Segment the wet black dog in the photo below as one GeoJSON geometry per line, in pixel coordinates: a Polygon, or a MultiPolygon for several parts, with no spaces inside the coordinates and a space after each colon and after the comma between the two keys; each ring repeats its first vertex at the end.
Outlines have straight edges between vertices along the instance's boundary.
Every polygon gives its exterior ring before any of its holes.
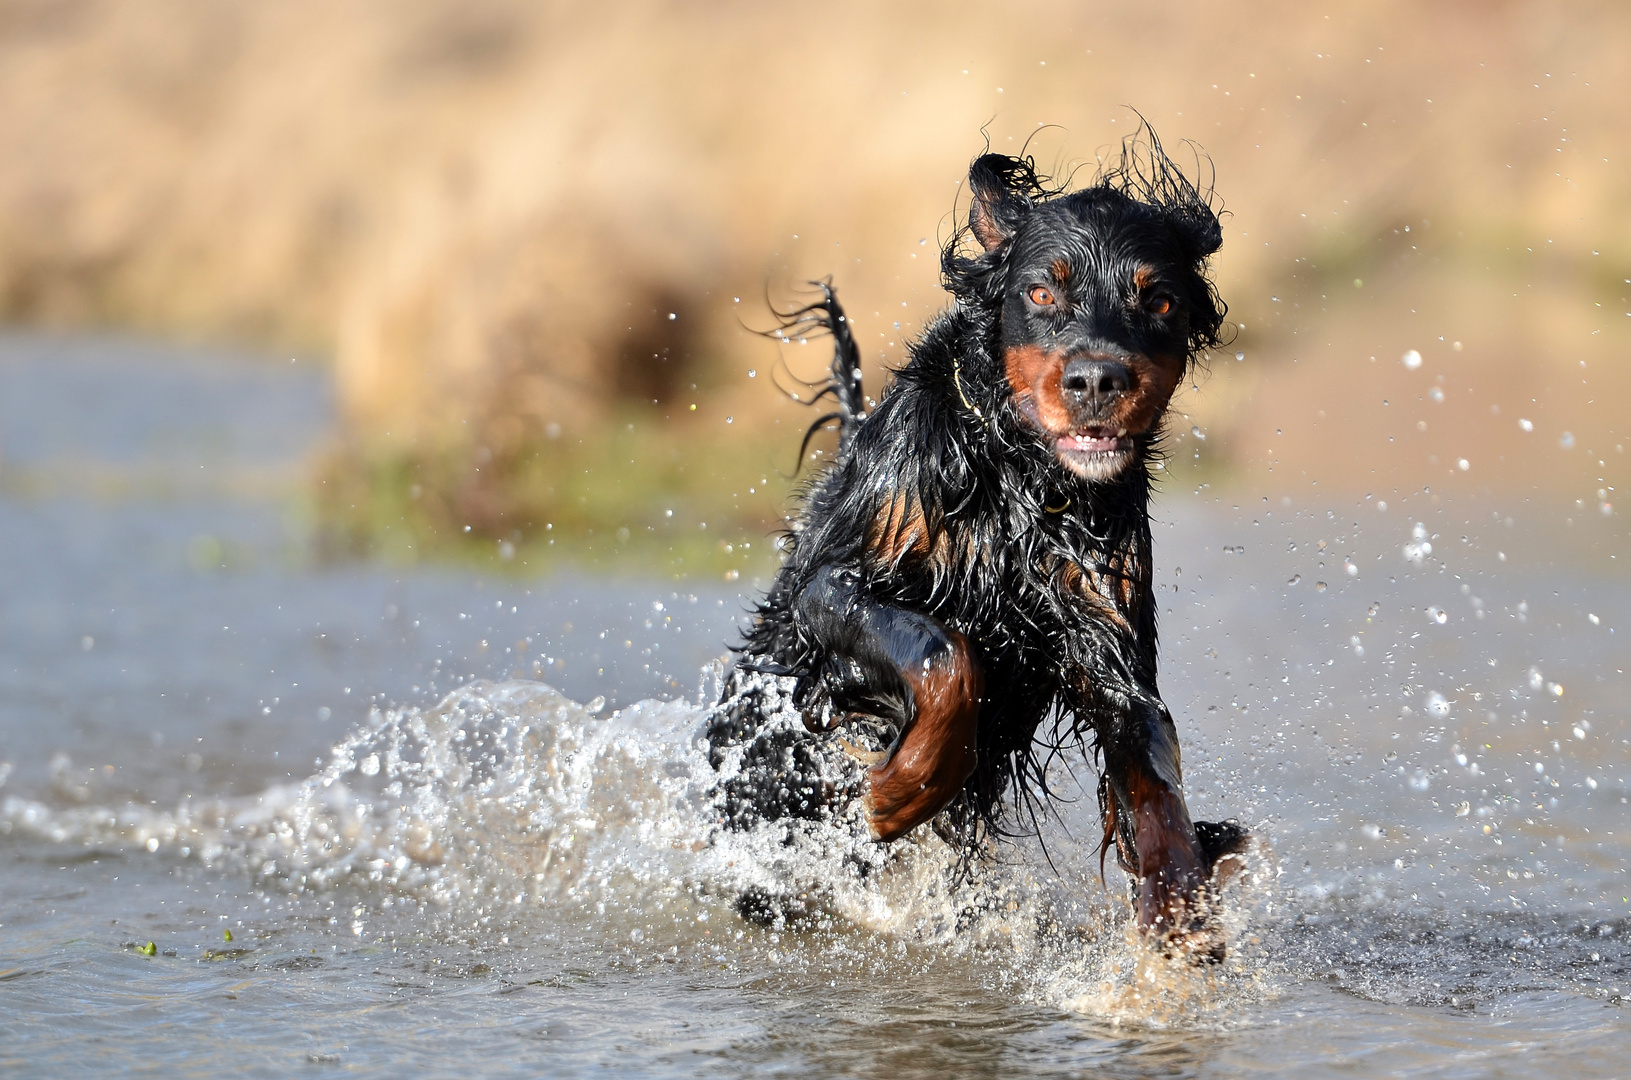
{"type": "Polygon", "coordinates": [[[787,541],[787,558],[748,632],[708,730],[724,823],[739,828],[767,819],[818,818],[859,801],[874,837],[891,842],[925,822],[971,851],[1017,803],[1035,816],[1049,756],[1072,745],[1091,745],[1103,761],[1099,792],[1106,837],[1136,882],[1138,923],[1161,937],[1202,929],[1222,858],[1243,848],[1246,833],[1234,824],[1192,823],[1183,798],[1177,732],[1158,691],[1149,504],[1167,402],[1199,353],[1218,343],[1225,309],[1209,280],[1207,260],[1222,243],[1211,201],[1171,163],[1147,128],[1090,186],[1067,194],[1038,175],[1031,160],[987,153],[972,164],[970,222],[943,251],[943,278],[956,303],[931,323],[871,414],[866,412],[852,330],[833,293],[787,317],[787,333],[830,332],[837,348],[828,393],[837,399],[841,440],[833,463],[809,488],[787,541]],[[803,723],[776,722],[788,699],[803,723]]]}

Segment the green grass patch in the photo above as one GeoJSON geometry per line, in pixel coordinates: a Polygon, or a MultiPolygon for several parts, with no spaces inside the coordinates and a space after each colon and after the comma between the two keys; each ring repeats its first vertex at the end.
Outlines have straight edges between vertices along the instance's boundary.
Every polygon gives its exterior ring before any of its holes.
{"type": "Polygon", "coordinates": [[[674,577],[751,577],[773,569],[778,560],[773,535],[783,527],[793,483],[783,472],[791,455],[785,435],[699,433],[694,426],[632,413],[581,435],[533,436],[506,448],[460,445],[406,451],[352,444],[331,454],[320,474],[315,505],[319,554],[329,557],[366,556],[401,565],[427,560],[452,560],[525,575],[571,565],[599,571],[652,573],[674,577]]]}

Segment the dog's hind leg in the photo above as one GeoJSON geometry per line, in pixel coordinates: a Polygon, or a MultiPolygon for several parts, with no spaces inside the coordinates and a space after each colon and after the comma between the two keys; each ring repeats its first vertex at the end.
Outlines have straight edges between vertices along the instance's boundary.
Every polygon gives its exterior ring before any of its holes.
{"type": "Polygon", "coordinates": [[[870,600],[842,571],[825,566],[798,596],[793,607],[802,632],[815,642],[823,657],[823,685],[835,715],[861,714],[879,717],[895,725],[897,734],[887,759],[868,770],[866,804],[868,824],[877,840],[890,842],[930,819],[957,796],[977,764],[977,726],[983,679],[981,668],[966,637],[930,616],[870,600]]]}
{"type": "Polygon", "coordinates": [[[728,677],[725,696],[710,714],[705,731],[711,766],[722,775],[716,791],[719,822],[733,829],[749,828],[759,822],[787,819],[821,819],[842,798],[844,778],[833,772],[819,740],[799,727],[769,722],[781,711],[780,690],[761,680],[758,673],[738,668],[728,677]]]}

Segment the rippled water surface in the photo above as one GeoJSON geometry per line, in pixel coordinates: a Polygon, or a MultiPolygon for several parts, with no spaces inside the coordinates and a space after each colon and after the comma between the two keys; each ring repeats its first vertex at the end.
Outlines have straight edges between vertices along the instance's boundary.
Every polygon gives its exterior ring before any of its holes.
{"type": "Polygon", "coordinates": [[[327,385],[317,372],[101,341],[0,340],[0,1011],[0,1066],[8,1075],[380,1073],[554,1076],[1532,1076],[1543,1061],[1585,1077],[1631,1072],[1631,920],[1627,615],[1631,610],[1623,516],[1492,495],[1441,503],[1428,491],[1322,502],[1170,491],[1160,505],[1164,688],[1184,736],[1186,779],[1196,817],[1239,816],[1260,837],[1251,872],[1230,896],[1231,960],[1200,972],[1148,956],[1127,934],[1120,872],[1099,883],[1092,798],[1064,805],[1041,839],[1006,846],[971,885],[949,886],[949,854],[931,837],[878,850],[833,827],[798,837],[713,834],[696,704],[747,600],[737,586],[312,563],[290,492],[329,424],[327,385]],[[747,888],[804,890],[812,915],[782,927],[744,923],[733,902],[747,888]]]}

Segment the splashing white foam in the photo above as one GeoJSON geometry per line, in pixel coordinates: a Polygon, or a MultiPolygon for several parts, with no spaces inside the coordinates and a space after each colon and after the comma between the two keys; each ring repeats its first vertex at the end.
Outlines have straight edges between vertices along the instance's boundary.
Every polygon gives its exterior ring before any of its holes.
{"type": "MultiPolygon", "coordinates": [[[[57,809],[15,797],[0,807],[3,831],[49,843],[177,856],[249,875],[261,889],[292,894],[344,889],[382,901],[409,900],[482,922],[495,916],[526,918],[529,911],[591,910],[609,921],[606,932],[641,935],[637,914],[684,909],[699,927],[748,892],[785,902],[771,917],[846,923],[869,932],[974,957],[1001,956],[1002,979],[1054,1006],[1135,1023],[1194,1022],[1216,1006],[1238,963],[1203,974],[1172,974],[1194,966],[1161,960],[1130,929],[1125,904],[1099,882],[1097,843],[1074,842],[1069,836],[1097,836],[1092,799],[1066,805],[1065,829],[1049,829],[1049,839],[993,844],[974,877],[958,873],[959,852],[927,828],[889,846],[871,843],[851,815],[818,822],[768,823],[738,833],[721,829],[711,793],[721,777],[709,764],[701,709],[684,702],[642,702],[602,718],[543,683],[478,681],[428,707],[375,711],[369,724],[335,746],[328,765],[300,784],[277,786],[249,799],[190,800],[169,814],[142,807],[57,809]],[[613,926],[620,910],[631,926],[613,926]]],[[[1253,901],[1239,884],[1231,887],[1229,938],[1242,941],[1253,901]]]]}

